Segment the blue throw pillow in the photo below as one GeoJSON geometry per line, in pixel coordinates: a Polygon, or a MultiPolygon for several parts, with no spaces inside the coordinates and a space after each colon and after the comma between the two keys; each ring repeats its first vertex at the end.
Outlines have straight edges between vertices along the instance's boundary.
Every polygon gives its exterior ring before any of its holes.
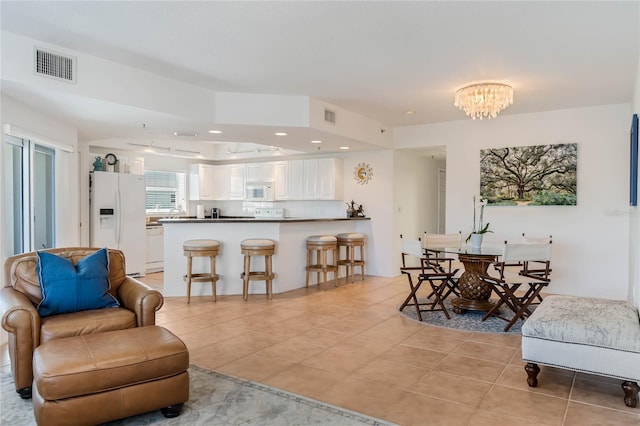
{"type": "Polygon", "coordinates": [[[108,291],[110,286],[108,278],[109,270],[109,260],[107,248],[103,248],[79,260],[76,266],[71,260],[57,255],[45,252],[37,252],[38,260],[37,268],[42,296],[42,300],[37,309],[41,317],[78,311],[114,307],[119,307],[119,302],[108,291]]]}

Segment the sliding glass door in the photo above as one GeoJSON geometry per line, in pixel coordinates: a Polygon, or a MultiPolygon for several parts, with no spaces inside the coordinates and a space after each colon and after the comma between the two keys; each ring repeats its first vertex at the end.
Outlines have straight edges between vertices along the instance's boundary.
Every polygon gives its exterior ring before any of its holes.
{"type": "Polygon", "coordinates": [[[3,151],[3,167],[5,187],[5,197],[4,201],[5,211],[5,236],[6,252],[9,256],[38,249],[54,247],[55,243],[55,194],[54,190],[55,162],[55,151],[27,140],[4,135],[3,151]]]}
{"type": "Polygon", "coordinates": [[[54,180],[55,152],[53,149],[34,144],[32,158],[32,190],[33,196],[31,205],[32,209],[33,227],[32,231],[33,237],[33,244],[32,249],[36,250],[54,247],[55,223],[55,207],[54,180]]]}
{"type": "Polygon", "coordinates": [[[7,255],[12,255],[24,252],[25,242],[25,229],[24,225],[25,217],[25,195],[23,191],[23,174],[24,166],[23,143],[21,139],[5,136],[3,161],[4,159],[3,170],[4,170],[5,194],[4,204],[5,208],[5,242],[7,255]]]}

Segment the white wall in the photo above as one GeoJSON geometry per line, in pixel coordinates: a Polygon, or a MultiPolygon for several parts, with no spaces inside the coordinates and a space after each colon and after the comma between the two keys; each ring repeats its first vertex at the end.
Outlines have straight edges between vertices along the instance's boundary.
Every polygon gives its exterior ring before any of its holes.
{"type": "MultiPolygon", "coordinates": [[[[80,52],[70,50],[38,40],[2,31],[2,57],[11,59],[2,61],[2,77],[5,81],[37,87],[41,90],[53,93],[64,93],[64,96],[75,95],[94,99],[93,110],[86,113],[90,114],[101,110],[103,119],[113,112],[110,104],[115,103],[137,108],[159,111],[185,119],[212,119],[214,112],[214,92],[201,87],[189,84],[80,52]],[[38,76],[33,71],[33,52],[34,46],[50,49],[59,53],[77,56],[77,83],[72,84],[38,76]]],[[[152,128],[164,128],[163,123],[154,121],[150,116],[146,123],[152,128]]]]}
{"type": "Polygon", "coordinates": [[[485,212],[485,219],[490,222],[494,233],[487,236],[485,241],[496,243],[515,238],[524,232],[530,235],[553,235],[553,282],[549,290],[556,293],[622,299],[626,298],[629,272],[628,249],[629,245],[628,170],[628,138],[630,104],[614,105],[517,115],[504,115],[490,121],[477,121],[467,120],[430,125],[404,127],[393,129],[397,148],[447,145],[447,232],[460,230],[470,232],[472,224],[472,196],[479,193],[479,151],[486,148],[561,143],[578,143],[578,206],[524,207],[489,207],[485,212]]]}
{"type": "Polygon", "coordinates": [[[446,169],[445,161],[426,157],[410,150],[395,150],[394,155],[394,178],[393,209],[395,228],[393,233],[394,249],[392,256],[394,263],[394,270],[398,272],[400,265],[400,246],[399,237],[402,233],[404,239],[414,239],[421,238],[424,232],[437,232],[438,218],[438,174],[440,169],[446,169]]]}
{"type": "Polygon", "coordinates": [[[375,151],[349,153],[344,158],[344,198],[348,203],[352,200],[363,205],[365,216],[371,217],[371,221],[363,221],[358,224],[358,231],[367,235],[366,248],[366,275],[393,276],[399,273],[393,262],[394,250],[394,225],[393,202],[394,180],[394,150],[379,150],[375,151]],[[363,185],[358,183],[354,178],[354,169],[358,164],[363,162],[369,164],[373,170],[372,178],[369,183],[363,185]]]}

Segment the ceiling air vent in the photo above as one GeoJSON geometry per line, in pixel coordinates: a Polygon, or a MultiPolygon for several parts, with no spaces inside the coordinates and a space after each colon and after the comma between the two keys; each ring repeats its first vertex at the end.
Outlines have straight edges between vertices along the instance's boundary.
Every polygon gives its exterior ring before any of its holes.
{"type": "Polygon", "coordinates": [[[51,51],[36,47],[34,55],[34,64],[36,74],[45,76],[73,83],[76,83],[76,68],[75,57],[62,55],[51,51]]]}
{"type": "Polygon", "coordinates": [[[324,111],[324,120],[327,122],[334,124],[336,123],[336,115],[334,111],[329,110],[325,108],[324,111]]]}

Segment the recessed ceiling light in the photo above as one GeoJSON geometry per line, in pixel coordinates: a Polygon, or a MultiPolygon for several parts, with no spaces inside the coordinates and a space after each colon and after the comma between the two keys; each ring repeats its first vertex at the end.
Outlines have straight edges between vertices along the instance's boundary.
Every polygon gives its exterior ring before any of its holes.
{"type": "Polygon", "coordinates": [[[195,137],[198,136],[198,132],[186,131],[174,131],[174,135],[177,136],[191,137],[195,137]]]}
{"type": "Polygon", "coordinates": [[[285,132],[275,132],[277,133],[273,133],[277,136],[287,136],[287,133],[285,132]]]}
{"type": "Polygon", "coordinates": [[[405,114],[410,116],[415,114],[415,111],[411,110],[407,110],[405,113],[405,114]]]}
{"type": "Polygon", "coordinates": [[[208,133],[215,134],[220,134],[223,132],[219,130],[209,130],[208,133]]]}
{"type": "Polygon", "coordinates": [[[320,140],[312,140],[311,143],[314,144],[320,144],[323,142],[320,140]]]}
{"type": "Polygon", "coordinates": [[[351,148],[347,146],[341,146],[340,149],[343,150],[348,150],[351,148]]]}

